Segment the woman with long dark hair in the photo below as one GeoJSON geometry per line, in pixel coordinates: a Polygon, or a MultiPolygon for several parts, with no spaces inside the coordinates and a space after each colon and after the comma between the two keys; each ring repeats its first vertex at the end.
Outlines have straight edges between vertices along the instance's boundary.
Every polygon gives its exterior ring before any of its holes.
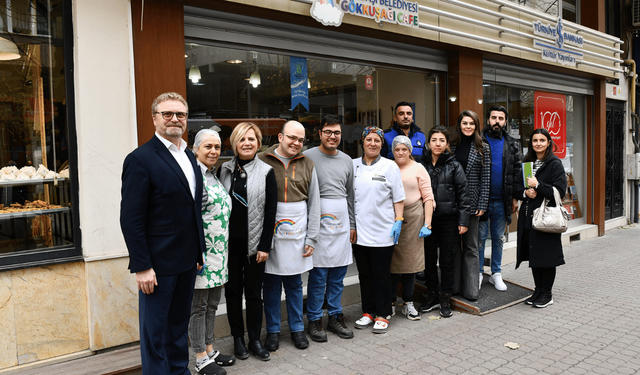
{"type": "Polygon", "coordinates": [[[563,198],[567,187],[567,178],[561,161],[553,152],[554,143],[548,131],[542,127],[534,131],[529,142],[529,148],[523,162],[533,162],[533,176],[526,176],[527,188],[522,177],[515,186],[517,190],[513,193],[522,201],[518,218],[517,257],[516,270],[522,261],[529,261],[529,265],[532,271],[535,287],[534,294],[524,302],[539,308],[543,308],[553,304],[552,289],[555,279],[557,266],[565,264],[561,239],[561,234],[541,232],[532,227],[532,219],[534,210],[542,205],[544,199],[550,199],[548,205],[555,206],[554,187],[563,198]]]}
{"type": "Polygon", "coordinates": [[[453,153],[465,172],[467,180],[467,189],[469,224],[467,232],[462,235],[462,252],[455,252],[454,294],[461,293],[467,300],[477,300],[482,281],[481,274],[476,270],[479,262],[478,247],[478,235],[479,219],[488,210],[491,166],[490,151],[488,145],[481,135],[481,123],[477,114],[469,110],[465,110],[460,113],[452,134],[451,149],[453,153]]]}
{"type": "Polygon", "coordinates": [[[429,131],[422,162],[430,176],[432,189],[435,201],[435,208],[432,221],[432,233],[425,241],[425,271],[427,291],[427,301],[420,306],[419,312],[428,312],[440,307],[440,316],[447,318],[452,316],[450,301],[454,285],[454,255],[456,251],[460,252],[460,235],[464,234],[467,230],[469,219],[466,191],[467,186],[466,177],[462,168],[450,151],[449,145],[450,133],[444,126],[437,126],[429,131]],[[438,262],[440,267],[441,282],[438,277],[438,262]],[[437,294],[440,286],[441,293],[437,294]]]}

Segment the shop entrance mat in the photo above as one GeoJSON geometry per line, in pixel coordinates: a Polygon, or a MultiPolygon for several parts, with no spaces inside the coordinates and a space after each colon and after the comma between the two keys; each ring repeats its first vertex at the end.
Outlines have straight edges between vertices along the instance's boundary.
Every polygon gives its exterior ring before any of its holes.
{"type": "MultiPolygon", "coordinates": [[[[452,309],[467,313],[481,316],[521,303],[533,293],[531,289],[518,285],[507,280],[503,280],[507,286],[507,291],[502,292],[496,290],[494,286],[489,282],[490,275],[484,274],[482,286],[479,292],[479,298],[475,301],[468,300],[460,295],[453,296],[451,301],[452,309]]],[[[426,299],[423,295],[427,290],[424,285],[415,283],[415,296],[417,301],[422,302],[426,299]]]]}

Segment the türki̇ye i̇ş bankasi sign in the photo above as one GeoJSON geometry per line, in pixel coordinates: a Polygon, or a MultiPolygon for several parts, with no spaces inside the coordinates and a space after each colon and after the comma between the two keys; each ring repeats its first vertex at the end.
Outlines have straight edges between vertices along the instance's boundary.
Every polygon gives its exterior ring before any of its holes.
{"type": "Polygon", "coordinates": [[[378,23],[385,22],[394,23],[409,27],[418,27],[419,23],[418,12],[418,3],[401,0],[314,0],[310,12],[312,17],[319,22],[326,26],[340,26],[344,13],[375,20],[378,23]]]}
{"type": "Polygon", "coordinates": [[[534,46],[541,49],[541,56],[543,60],[555,62],[564,65],[574,66],[584,58],[581,52],[564,48],[567,45],[579,48],[583,48],[584,38],[577,34],[568,32],[563,30],[562,19],[559,18],[556,25],[544,24],[540,21],[533,22],[533,31],[535,35],[545,38],[546,40],[542,40],[534,39],[534,46]]]}

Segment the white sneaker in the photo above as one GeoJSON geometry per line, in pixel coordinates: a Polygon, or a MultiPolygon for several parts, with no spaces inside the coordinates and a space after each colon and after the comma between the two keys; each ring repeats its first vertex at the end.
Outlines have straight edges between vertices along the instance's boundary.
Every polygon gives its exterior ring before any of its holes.
{"type": "Polygon", "coordinates": [[[483,272],[480,272],[479,275],[479,287],[478,289],[480,290],[482,286],[483,278],[483,272]]]}
{"type": "Polygon", "coordinates": [[[374,324],[374,322],[373,317],[369,314],[364,313],[363,316],[354,323],[355,328],[362,329],[364,329],[374,324]]]}
{"type": "Polygon", "coordinates": [[[403,314],[410,320],[420,320],[420,317],[421,318],[419,313],[416,309],[414,305],[413,301],[409,302],[405,302],[405,304],[403,310],[403,314]]]}
{"type": "Polygon", "coordinates": [[[506,291],[507,287],[505,283],[503,282],[502,278],[501,273],[496,273],[490,276],[489,282],[495,286],[496,290],[501,291],[506,291]]]}

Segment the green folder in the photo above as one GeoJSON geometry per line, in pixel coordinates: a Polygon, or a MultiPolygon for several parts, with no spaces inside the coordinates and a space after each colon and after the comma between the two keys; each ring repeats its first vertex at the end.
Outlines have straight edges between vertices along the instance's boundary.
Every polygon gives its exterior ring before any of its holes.
{"type": "Polygon", "coordinates": [[[530,178],[534,176],[533,171],[533,162],[523,162],[522,165],[523,180],[525,188],[530,188],[530,187],[527,182],[527,178],[530,178]]]}

